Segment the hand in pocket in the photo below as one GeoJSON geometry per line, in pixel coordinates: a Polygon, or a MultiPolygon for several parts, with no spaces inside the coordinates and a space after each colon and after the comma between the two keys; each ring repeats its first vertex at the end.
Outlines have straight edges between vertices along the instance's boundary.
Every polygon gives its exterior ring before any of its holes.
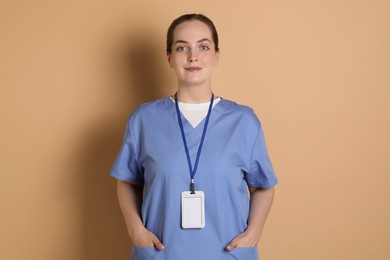
{"type": "Polygon", "coordinates": [[[236,236],[225,248],[228,251],[230,251],[234,249],[235,248],[252,248],[257,246],[258,240],[256,237],[252,236],[246,232],[243,232],[236,236]]]}
{"type": "Polygon", "coordinates": [[[145,228],[143,228],[137,232],[132,235],[132,240],[133,246],[138,247],[155,247],[159,250],[161,250],[165,249],[165,247],[155,235],[151,232],[145,228]]]}

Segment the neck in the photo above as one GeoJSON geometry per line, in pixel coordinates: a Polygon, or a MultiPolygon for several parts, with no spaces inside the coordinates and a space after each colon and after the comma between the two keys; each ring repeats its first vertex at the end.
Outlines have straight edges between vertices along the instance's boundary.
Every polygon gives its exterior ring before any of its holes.
{"type": "Polygon", "coordinates": [[[187,103],[202,103],[209,102],[211,98],[212,94],[211,88],[204,88],[200,89],[190,88],[180,88],[180,86],[177,92],[178,99],[180,102],[187,103]]]}

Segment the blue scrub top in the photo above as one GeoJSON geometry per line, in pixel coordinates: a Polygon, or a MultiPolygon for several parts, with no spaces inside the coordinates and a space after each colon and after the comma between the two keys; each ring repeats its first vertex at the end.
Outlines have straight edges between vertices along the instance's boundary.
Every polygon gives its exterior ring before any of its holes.
{"type": "MultiPolygon", "coordinates": [[[[236,248],[229,252],[223,250],[231,240],[246,229],[249,215],[249,199],[247,186],[265,188],[273,187],[277,182],[267,150],[261,124],[251,108],[223,99],[212,110],[195,180],[195,188],[204,192],[205,200],[205,229],[181,229],[181,192],[189,190],[190,177],[187,160],[178,122],[174,103],[169,96],[140,106],[133,112],[129,119],[122,147],[111,171],[111,176],[126,182],[144,182],[144,198],[142,206],[142,219],[146,228],[155,234],[166,247],[162,252],[152,248],[133,247],[132,260],[139,260],[213,260],[226,259],[253,260],[258,259],[257,248],[236,248]]],[[[195,128],[182,116],[184,129],[192,162],[194,164],[204,125],[205,119],[195,128]]]]}

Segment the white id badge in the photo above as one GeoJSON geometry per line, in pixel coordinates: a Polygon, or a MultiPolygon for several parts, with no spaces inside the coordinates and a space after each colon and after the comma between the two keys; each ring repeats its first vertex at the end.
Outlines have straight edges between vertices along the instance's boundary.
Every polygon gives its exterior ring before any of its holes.
{"type": "Polygon", "coordinates": [[[195,191],[195,194],[191,194],[190,191],[184,191],[181,195],[181,215],[182,228],[186,229],[193,228],[205,228],[205,220],[204,193],[201,191],[195,191]]]}

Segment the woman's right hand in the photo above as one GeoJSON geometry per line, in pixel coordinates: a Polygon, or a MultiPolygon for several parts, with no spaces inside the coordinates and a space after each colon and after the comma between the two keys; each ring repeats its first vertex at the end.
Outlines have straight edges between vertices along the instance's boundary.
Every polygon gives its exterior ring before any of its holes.
{"type": "Polygon", "coordinates": [[[138,247],[155,247],[159,250],[163,250],[166,248],[165,247],[155,235],[144,227],[143,228],[139,228],[136,232],[132,232],[130,235],[131,241],[132,239],[133,246],[138,247]]]}
{"type": "Polygon", "coordinates": [[[159,250],[165,249],[164,245],[160,241],[153,233],[146,229],[141,219],[141,210],[143,189],[143,185],[139,183],[130,183],[118,180],[117,189],[120,206],[128,229],[128,233],[130,238],[132,242],[135,247],[155,247],[159,250]]]}

